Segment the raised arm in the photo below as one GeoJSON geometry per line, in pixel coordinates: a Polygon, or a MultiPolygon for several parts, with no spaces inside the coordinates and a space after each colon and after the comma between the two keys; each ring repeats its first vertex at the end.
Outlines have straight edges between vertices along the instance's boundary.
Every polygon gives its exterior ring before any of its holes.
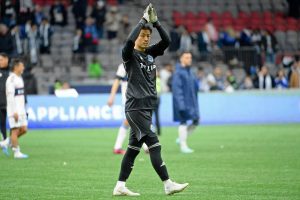
{"type": "Polygon", "coordinates": [[[161,41],[149,47],[146,51],[148,53],[154,57],[161,55],[163,55],[164,51],[169,45],[171,41],[166,31],[162,26],[158,19],[156,12],[151,3],[150,5],[149,20],[158,31],[161,38],[161,41]]]}
{"type": "Polygon", "coordinates": [[[123,60],[125,63],[128,62],[132,55],[135,44],[136,39],[137,39],[142,28],[146,23],[150,21],[149,17],[150,11],[150,5],[152,4],[149,4],[146,8],[145,10],[142,18],[129,35],[122,50],[122,56],[123,60]]]}
{"type": "Polygon", "coordinates": [[[131,32],[128,37],[122,50],[122,56],[123,60],[125,63],[131,58],[135,44],[135,42],[142,28],[147,22],[143,17],[131,32]]]}
{"type": "Polygon", "coordinates": [[[161,40],[157,43],[149,47],[146,51],[148,53],[154,57],[156,57],[162,55],[164,55],[163,54],[165,50],[169,45],[171,41],[169,36],[165,29],[162,26],[159,21],[156,21],[153,25],[158,31],[161,38],[161,40]]]}

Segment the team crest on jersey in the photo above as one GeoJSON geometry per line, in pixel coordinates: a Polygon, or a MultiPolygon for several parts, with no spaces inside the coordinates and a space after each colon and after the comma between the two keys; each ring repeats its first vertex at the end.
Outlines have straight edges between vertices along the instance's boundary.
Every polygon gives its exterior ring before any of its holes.
{"type": "Polygon", "coordinates": [[[2,73],[0,73],[0,77],[2,77],[2,73]]]}
{"type": "Polygon", "coordinates": [[[147,58],[149,62],[153,62],[154,60],[152,56],[150,55],[148,55],[147,58]]]}

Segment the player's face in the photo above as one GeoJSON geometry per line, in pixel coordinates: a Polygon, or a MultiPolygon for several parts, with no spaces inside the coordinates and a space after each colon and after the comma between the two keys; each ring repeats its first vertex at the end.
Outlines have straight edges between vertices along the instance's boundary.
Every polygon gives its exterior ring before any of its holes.
{"type": "Polygon", "coordinates": [[[181,64],[183,64],[185,66],[190,66],[192,63],[192,57],[191,53],[185,53],[181,56],[181,60],[180,58],[181,62],[181,64]]]}
{"type": "Polygon", "coordinates": [[[141,50],[145,50],[149,45],[151,37],[151,33],[150,30],[146,30],[142,29],[135,43],[136,43],[136,46],[141,50]]]}
{"type": "Polygon", "coordinates": [[[0,68],[3,68],[8,66],[8,58],[6,57],[0,56],[0,68]]]}
{"type": "Polygon", "coordinates": [[[25,68],[24,64],[23,63],[19,63],[15,68],[15,70],[16,74],[17,74],[21,75],[23,72],[25,68]]]}

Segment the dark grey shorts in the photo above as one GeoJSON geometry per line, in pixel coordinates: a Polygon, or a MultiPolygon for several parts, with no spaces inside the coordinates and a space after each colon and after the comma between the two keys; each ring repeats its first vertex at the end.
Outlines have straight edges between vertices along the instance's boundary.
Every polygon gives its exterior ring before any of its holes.
{"type": "Polygon", "coordinates": [[[144,136],[148,135],[150,137],[156,137],[156,135],[153,129],[152,120],[152,110],[137,110],[133,111],[127,111],[125,114],[131,128],[130,133],[130,138],[136,138],[139,142],[144,136]]]}

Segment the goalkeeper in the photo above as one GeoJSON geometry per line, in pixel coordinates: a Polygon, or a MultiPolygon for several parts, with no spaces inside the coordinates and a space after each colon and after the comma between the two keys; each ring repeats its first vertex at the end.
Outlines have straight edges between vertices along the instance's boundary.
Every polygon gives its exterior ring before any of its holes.
{"type": "Polygon", "coordinates": [[[188,185],[188,183],[182,184],[175,183],[169,179],[169,177],[166,166],[161,157],[161,146],[157,136],[152,128],[152,113],[156,106],[157,101],[156,84],[156,66],[154,60],[157,56],[163,55],[165,49],[169,46],[170,40],[166,32],[159,22],[155,11],[150,3],[145,10],[142,18],[129,35],[122,50],[122,56],[126,72],[128,76],[128,83],[126,95],[125,114],[131,128],[128,147],[122,161],[121,168],[118,181],[113,191],[113,195],[119,196],[121,195],[134,196],[138,196],[141,194],[133,192],[126,188],[125,184],[132,170],[135,159],[139,153],[143,143],[146,143],[149,149],[150,158],[154,169],[159,176],[163,183],[165,192],[168,195],[183,191],[188,185]],[[151,22],[158,31],[161,37],[161,41],[153,45],[149,46],[152,30],[146,23],[151,22]]]}

